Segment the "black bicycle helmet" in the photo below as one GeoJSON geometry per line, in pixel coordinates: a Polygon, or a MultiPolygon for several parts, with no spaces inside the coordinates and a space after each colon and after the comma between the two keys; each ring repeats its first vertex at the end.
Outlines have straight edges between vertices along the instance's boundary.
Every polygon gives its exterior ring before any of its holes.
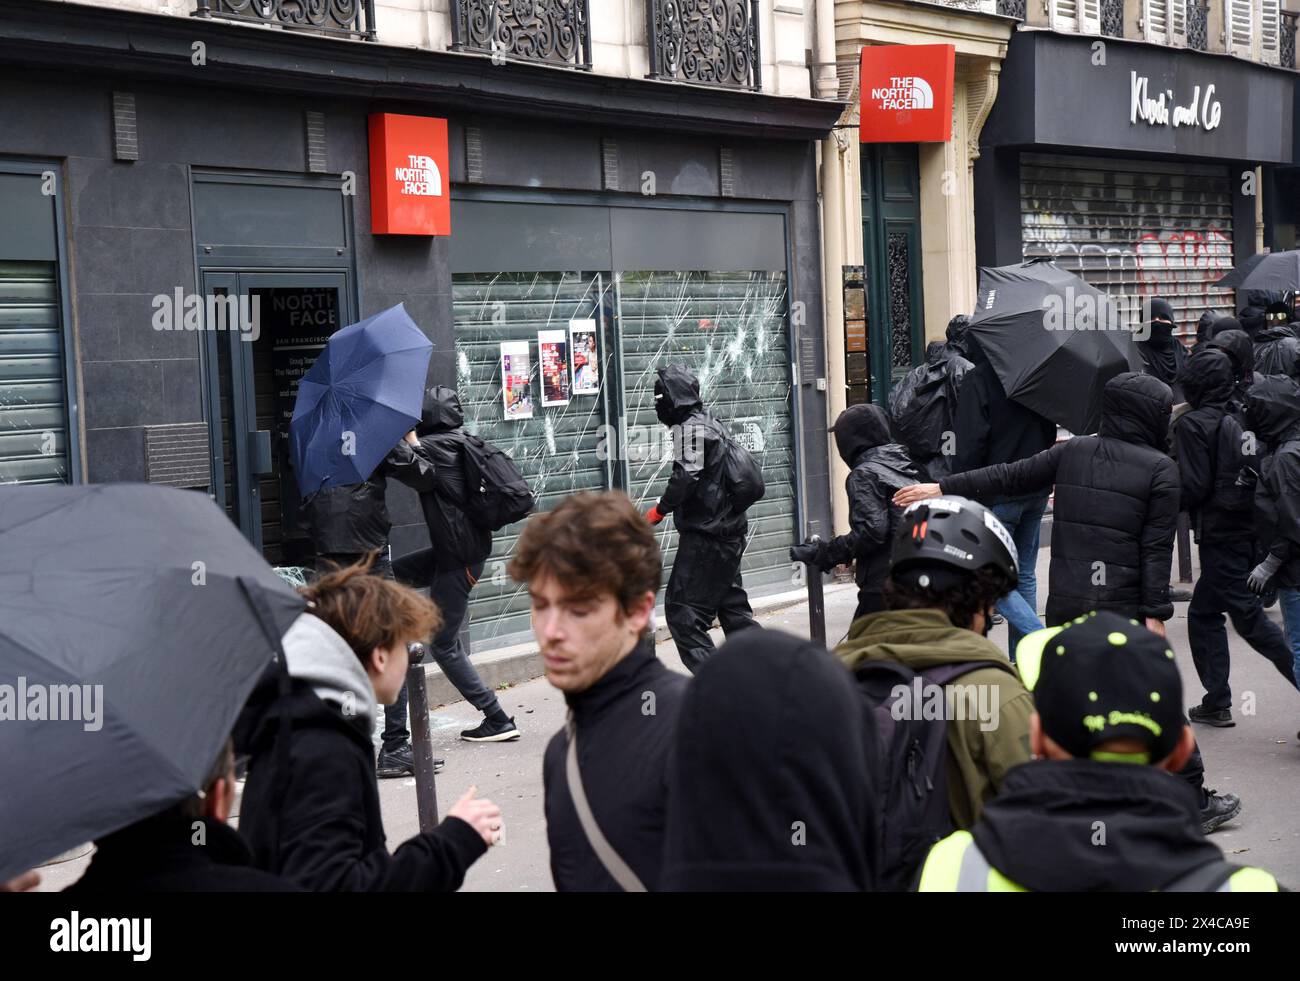
{"type": "Polygon", "coordinates": [[[907,575],[908,570],[948,578],[942,573],[950,571],[969,575],[990,564],[1015,582],[1018,577],[1018,564],[1014,542],[1005,527],[989,509],[978,503],[961,497],[947,495],[915,502],[906,509],[893,545],[890,575],[896,580],[914,578],[907,575]]]}

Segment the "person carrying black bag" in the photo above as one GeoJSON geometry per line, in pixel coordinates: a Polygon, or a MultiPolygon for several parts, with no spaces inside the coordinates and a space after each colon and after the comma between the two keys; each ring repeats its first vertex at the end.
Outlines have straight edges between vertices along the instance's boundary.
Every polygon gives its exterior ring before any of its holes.
{"type": "Polygon", "coordinates": [[[748,525],[745,511],[764,494],[763,480],[757,464],[745,449],[739,446],[723,424],[703,408],[698,379],[684,367],[673,365],[659,368],[655,389],[655,409],[658,420],[673,431],[675,448],[672,474],[660,500],[645,514],[653,526],[672,513],[680,539],[665,597],[665,616],[682,662],[694,674],[715,648],[708,632],[716,615],[726,636],[756,625],[740,575],[748,525]]]}

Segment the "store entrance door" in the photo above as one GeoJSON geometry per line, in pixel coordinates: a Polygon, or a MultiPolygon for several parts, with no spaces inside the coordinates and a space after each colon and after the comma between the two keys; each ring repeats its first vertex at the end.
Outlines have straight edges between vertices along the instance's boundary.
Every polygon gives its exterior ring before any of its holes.
{"type": "Polygon", "coordinates": [[[213,461],[213,497],[272,565],[308,565],[313,557],[310,541],[298,518],[300,494],[288,456],[288,428],[300,379],[312,365],[332,333],[355,319],[346,272],[284,272],[204,271],[203,284],[209,328],[204,332],[207,349],[208,411],[213,461]]]}
{"type": "Polygon", "coordinates": [[[923,358],[924,338],[921,280],[921,230],[919,170],[916,144],[863,144],[861,166],[862,211],[868,322],[868,345],[872,400],[883,406],[892,386],[923,358]]]}

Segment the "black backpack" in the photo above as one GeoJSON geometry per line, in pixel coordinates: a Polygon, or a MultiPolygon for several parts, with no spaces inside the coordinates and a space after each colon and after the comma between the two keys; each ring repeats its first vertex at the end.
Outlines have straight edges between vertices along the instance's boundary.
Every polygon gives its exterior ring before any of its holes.
{"type": "Polygon", "coordinates": [[[733,510],[737,512],[744,512],[765,495],[765,485],[760,466],[752,454],[734,439],[728,435],[725,441],[723,464],[723,474],[728,500],[733,510]]]}
{"type": "Polygon", "coordinates": [[[881,754],[882,806],[877,817],[876,883],[882,891],[906,891],[914,888],[922,865],[933,845],[953,831],[947,794],[947,718],[931,719],[905,717],[922,714],[895,704],[913,699],[914,682],[920,678],[923,703],[930,686],[943,687],[968,672],[988,666],[987,662],[969,662],[939,665],[918,673],[895,661],[867,661],[856,666],[855,677],[874,720],[881,754]]]}
{"type": "Polygon", "coordinates": [[[535,508],[535,499],[531,489],[513,460],[502,451],[473,434],[463,433],[460,456],[465,482],[465,513],[473,523],[493,532],[526,517],[535,508]]]}

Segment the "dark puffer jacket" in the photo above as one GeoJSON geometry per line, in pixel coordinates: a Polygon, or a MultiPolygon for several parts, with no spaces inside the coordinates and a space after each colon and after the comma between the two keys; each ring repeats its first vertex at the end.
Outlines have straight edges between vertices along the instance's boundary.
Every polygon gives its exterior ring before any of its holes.
{"type": "Polygon", "coordinates": [[[1254,369],[1254,346],[1248,335],[1234,318],[1223,318],[1212,327],[1211,338],[1207,343],[1208,347],[1222,350],[1228,355],[1234,367],[1234,383],[1233,404],[1230,410],[1239,422],[1243,422],[1247,393],[1256,380],[1254,369]]]}
{"type": "Polygon", "coordinates": [[[423,466],[411,447],[403,441],[393,449],[367,480],[359,483],[329,487],[307,496],[302,503],[300,514],[318,554],[352,554],[384,549],[388,543],[391,521],[386,502],[387,478],[391,476],[405,482],[417,479],[423,466]]]}
{"type": "Polygon", "coordinates": [[[435,558],[436,571],[440,572],[478,565],[490,555],[492,546],[491,531],[472,522],[462,508],[466,499],[465,480],[461,459],[464,415],[457,392],[445,386],[437,386],[426,391],[420,424],[415,430],[420,443],[415,452],[425,466],[405,469],[394,475],[402,482],[418,491],[435,558]]]}
{"type": "Polygon", "coordinates": [[[1237,488],[1236,483],[1243,466],[1257,467],[1257,460],[1242,456],[1242,427],[1229,411],[1234,392],[1233,364],[1226,354],[1214,348],[1207,348],[1190,358],[1180,378],[1191,409],[1180,416],[1173,428],[1181,489],[1181,509],[1189,512],[1198,543],[1217,543],[1249,540],[1254,532],[1249,490],[1237,488]]]}
{"type": "Polygon", "coordinates": [[[1131,617],[1170,618],[1174,612],[1169,597],[1169,579],[1180,494],[1176,464],[1165,454],[1172,403],[1171,390],[1153,377],[1129,372],[1117,376],[1105,385],[1100,435],[1071,439],[1027,459],[944,478],[941,491],[987,502],[1001,495],[1023,495],[1056,487],[1046,616],[1049,624],[1058,624],[1093,610],[1110,609],[1131,617]]]}
{"type": "Polygon", "coordinates": [[[1293,588],[1300,587],[1300,385],[1293,379],[1282,376],[1267,376],[1250,389],[1247,408],[1248,420],[1258,438],[1267,445],[1268,455],[1261,465],[1255,500],[1255,518],[1256,538],[1269,552],[1283,561],[1274,580],[1275,584],[1293,588]]]}
{"type": "Polygon", "coordinates": [[[703,408],[697,378],[683,366],[672,365],[659,368],[655,389],[655,410],[660,422],[674,429],[674,463],[668,483],[656,507],[661,515],[673,514],[678,533],[698,533],[729,540],[744,539],[748,528],[746,513],[734,509],[729,498],[725,477],[725,457],[731,437],[724,425],[703,408]]]}
{"type": "Polygon", "coordinates": [[[1289,325],[1280,325],[1260,331],[1253,336],[1254,348],[1254,367],[1257,374],[1264,375],[1289,375],[1293,377],[1300,376],[1300,341],[1289,325]]]}
{"type": "Polygon", "coordinates": [[[856,405],[845,410],[832,428],[841,458],[852,468],[846,482],[850,511],[850,532],[828,541],[824,568],[857,560],[856,577],[858,585],[883,583],[888,574],[890,550],[903,510],[891,503],[896,490],[918,482],[922,478],[902,445],[891,441],[888,415],[876,405],[856,405]]]}

